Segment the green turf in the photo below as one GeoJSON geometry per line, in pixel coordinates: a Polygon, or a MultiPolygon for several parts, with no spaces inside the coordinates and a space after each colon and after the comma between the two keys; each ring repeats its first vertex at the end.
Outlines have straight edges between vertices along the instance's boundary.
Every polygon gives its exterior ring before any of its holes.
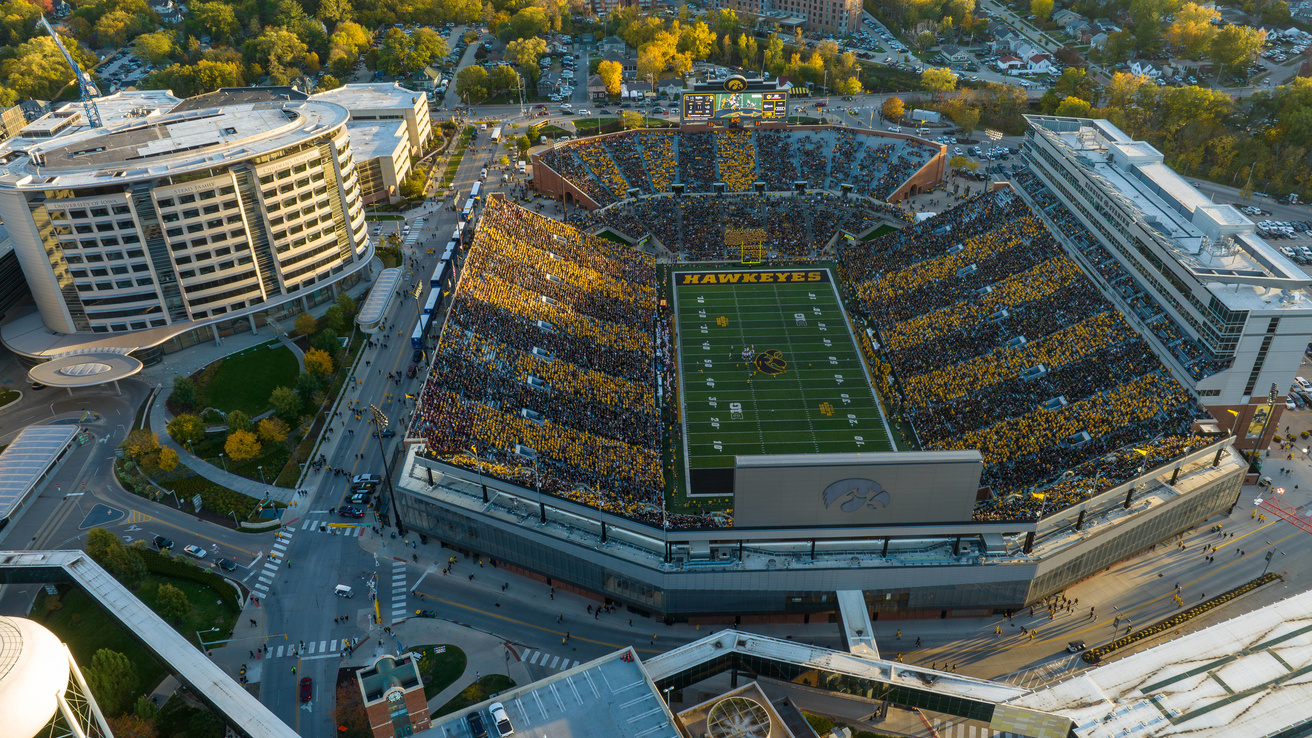
{"type": "Polygon", "coordinates": [[[885,423],[831,283],[705,284],[681,285],[678,271],[674,276],[679,337],[679,355],[687,465],[690,469],[732,468],[734,455],[893,451],[885,423]],[[784,363],[783,371],[773,377],[741,359],[741,351],[750,344],[759,357],[775,349],[784,363]],[[731,403],[741,403],[741,417],[732,415],[731,403]]]}
{"type": "Polygon", "coordinates": [[[289,349],[276,342],[248,350],[224,360],[203,391],[208,405],[224,411],[240,410],[252,416],[262,413],[269,408],[269,398],[275,388],[281,386],[294,386],[299,372],[299,367],[296,358],[289,349]]]}
{"type": "Polygon", "coordinates": [[[438,646],[428,645],[415,647],[410,649],[420,655],[419,669],[424,680],[425,698],[430,700],[457,680],[464,673],[468,660],[462,649],[445,643],[443,653],[437,653],[438,646]]]}

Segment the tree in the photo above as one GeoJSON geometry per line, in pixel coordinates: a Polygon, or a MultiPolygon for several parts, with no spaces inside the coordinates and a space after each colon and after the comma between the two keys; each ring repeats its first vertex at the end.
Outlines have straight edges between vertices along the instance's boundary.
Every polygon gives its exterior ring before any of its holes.
{"type": "Polygon", "coordinates": [[[623,68],[619,62],[605,60],[600,63],[597,71],[606,89],[607,94],[611,96],[618,96],[621,91],[623,68]]]}
{"type": "Polygon", "coordinates": [[[905,113],[905,103],[899,98],[894,96],[886,99],[881,107],[881,112],[884,118],[891,121],[899,121],[905,113]]]}
{"type": "Polygon", "coordinates": [[[312,346],[331,356],[335,356],[342,348],[338,334],[334,330],[328,329],[324,329],[313,338],[312,346]]]}
{"type": "Polygon", "coordinates": [[[1181,8],[1175,15],[1175,19],[1165,30],[1165,41],[1177,49],[1185,57],[1196,59],[1207,53],[1208,47],[1216,32],[1213,21],[1221,19],[1219,12],[1213,8],[1203,7],[1191,2],[1185,2],[1181,8]]]}
{"type": "Polygon", "coordinates": [[[941,68],[927,67],[921,74],[920,80],[923,87],[940,95],[955,89],[957,82],[957,75],[948,68],[941,68]]]}
{"type": "Polygon", "coordinates": [[[336,299],[334,305],[346,316],[352,316],[356,313],[357,307],[356,301],[349,294],[343,293],[336,299]]]}
{"type": "Polygon", "coordinates": [[[242,47],[243,55],[252,61],[259,62],[272,77],[285,76],[289,65],[302,58],[308,49],[307,45],[294,33],[286,27],[267,27],[259,36],[245,42],[242,47]]]}
{"type": "Polygon", "coordinates": [[[638,112],[629,110],[625,110],[621,112],[622,125],[624,129],[634,129],[642,127],[644,122],[644,115],[638,112]]]}
{"type": "Polygon", "coordinates": [[[1040,23],[1045,22],[1049,19],[1054,7],[1054,0],[1031,0],[1030,7],[1031,12],[1040,23]]]}
{"type": "Polygon", "coordinates": [[[278,387],[273,390],[268,403],[274,410],[275,414],[284,419],[293,419],[299,416],[302,405],[301,399],[291,387],[278,387]]]}
{"type": "Polygon", "coordinates": [[[349,21],[353,15],[353,10],[350,0],[320,0],[319,7],[315,17],[327,23],[331,23],[341,21],[349,21]]]}
{"type": "Polygon", "coordinates": [[[200,2],[194,1],[188,5],[189,19],[208,32],[214,40],[226,40],[237,34],[240,29],[233,7],[219,0],[213,2],[200,2]]]}
{"type": "Polygon", "coordinates": [[[135,54],[153,64],[157,65],[168,59],[177,52],[174,42],[173,34],[167,31],[159,31],[138,36],[134,43],[135,54]]]}
{"type": "Polygon", "coordinates": [[[693,60],[705,60],[709,55],[714,45],[716,37],[714,33],[705,22],[700,21],[682,26],[679,37],[678,46],[678,51],[689,55],[693,60]]]}
{"type": "Polygon", "coordinates": [[[317,86],[318,91],[322,92],[336,89],[343,86],[344,83],[342,82],[336,77],[330,74],[326,74],[321,78],[320,82],[317,86]]]}
{"type": "Polygon", "coordinates": [[[343,729],[343,735],[370,735],[369,719],[365,710],[359,688],[347,683],[343,683],[336,689],[336,697],[334,705],[334,722],[343,729]]]}
{"type": "Polygon", "coordinates": [[[235,461],[242,461],[256,457],[261,449],[261,445],[256,435],[249,431],[235,431],[228,436],[225,442],[225,451],[229,457],[235,461]]]}
{"type": "Polygon", "coordinates": [[[233,410],[227,414],[226,420],[229,433],[236,431],[249,431],[252,427],[252,422],[249,416],[241,410],[233,410]]]}
{"type": "Polygon", "coordinates": [[[305,352],[304,359],[305,368],[309,372],[319,377],[325,377],[331,374],[334,368],[332,358],[328,353],[316,348],[312,348],[305,352]]]}
{"type": "Polygon", "coordinates": [[[471,65],[460,70],[456,77],[456,90],[457,96],[463,99],[469,104],[477,104],[488,97],[489,78],[485,69],[479,66],[471,65]]]}
{"type": "Polygon", "coordinates": [[[157,462],[158,468],[165,472],[172,472],[178,465],[180,460],[177,451],[170,447],[162,447],[159,452],[157,462]]]}
{"type": "Polygon", "coordinates": [[[303,402],[307,404],[313,403],[317,404],[317,396],[323,387],[321,380],[316,376],[307,372],[301,372],[298,377],[294,388],[297,394],[301,397],[303,402]]]}
{"type": "Polygon", "coordinates": [[[95,32],[102,45],[118,47],[126,44],[132,39],[153,27],[153,21],[146,17],[132,14],[122,10],[116,10],[102,16],[95,24],[95,32]]]}
{"type": "Polygon", "coordinates": [[[498,38],[505,43],[522,38],[527,38],[541,35],[548,29],[549,23],[545,12],[542,8],[533,6],[524,8],[515,13],[497,33],[498,38]]]}
{"type": "MultiPolygon", "coordinates": [[[[41,99],[52,99],[69,83],[74,79],[71,69],[51,39],[41,35],[23,43],[14,50],[12,56],[4,60],[0,67],[8,82],[8,86],[23,97],[41,99]]],[[[70,44],[69,51],[79,63],[85,65],[91,60],[79,44],[70,44]]]]}
{"type": "Polygon", "coordinates": [[[240,62],[223,62],[207,59],[203,59],[194,65],[175,64],[149,75],[138,85],[144,89],[169,89],[178,95],[189,96],[215,91],[222,88],[244,86],[245,82],[243,66],[240,62]]]}
{"type": "Polygon", "coordinates": [[[195,443],[203,440],[205,432],[205,425],[196,414],[183,414],[177,416],[166,425],[166,432],[179,444],[195,443]]]}
{"type": "Polygon", "coordinates": [[[861,94],[863,90],[859,79],[855,77],[849,77],[839,82],[836,88],[837,93],[841,95],[854,95],[861,94]]]}
{"type": "Polygon", "coordinates": [[[1262,47],[1266,38],[1266,31],[1246,26],[1229,25],[1219,30],[1213,37],[1209,53],[1217,66],[1218,79],[1223,68],[1235,70],[1253,58],[1262,47]]]}
{"type": "Polygon", "coordinates": [[[284,442],[290,433],[287,423],[280,419],[276,418],[267,418],[261,421],[258,426],[258,437],[262,442],[267,444],[284,442]]]}
{"type": "Polygon", "coordinates": [[[1059,104],[1055,111],[1055,115],[1065,117],[1087,117],[1092,106],[1089,102],[1077,97],[1072,96],[1068,96],[1059,104]]]}
{"type": "Polygon", "coordinates": [[[539,71],[538,63],[540,58],[548,52],[546,42],[540,38],[535,36],[530,38],[518,39],[510,42],[505,49],[504,57],[509,59],[527,73],[531,81],[536,82],[539,71]]]}
{"type": "Polygon", "coordinates": [[[170,622],[182,621],[190,612],[192,606],[184,592],[180,589],[168,583],[161,583],[157,590],[157,604],[160,615],[170,622]]]}
{"type": "Polygon", "coordinates": [[[89,666],[85,668],[85,678],[102,711],[108,715],[119,715],[127,709],[130,697],[137,687],[137,676],[134,668],[127,656],[119,652],[103,648],[96,651],[89,666]]]}
{"type": "Polygon", "coordinates": [[[952,113],[951,118],[957,126],[966,132],[969,137],[978,126],[980,118],[980,110],[974,107],[970,107],[962,105],[955,108],[952,113]]]}
{"type": "Polygon", "coordinates": [[[134,429],[127,436],[121,446],[133,461],[141,462],[159,452],[160,448],[158,437],[155,433],[145,429],[134,429]]]}
{"type": "Polygon", "coordinates": [[[783,49],[783,40],[776,34],[772,33],[768,40],[764,58],[764,65],[766,70],[777,77],[783,70],[785,63],[783,49]]]}
{"type": "Polygon", "coordinates": [[[196,384],[190,377],[183,375],[175,375],[173,381],[173,390],[170,400],[181,407],[189,409],[195,406],[199,400],[199,393],[196,384]]]}
{"type": "Polygon", "coordinates": [[[308,335],[314,333],[317,327],[317,321],[313,316],[308,313],[302,313],[296,319],[294,325],[294,331],[300,335],[308,335]]]}
{"type": "Polygon", "coordinates": [[[95,528],[88,532],[86,551],[91,558],[113,575],[125,583],[136,583],[146,574],[145,562],[137,552],[127,548],[117,536],[103,528],[95,528]]]}

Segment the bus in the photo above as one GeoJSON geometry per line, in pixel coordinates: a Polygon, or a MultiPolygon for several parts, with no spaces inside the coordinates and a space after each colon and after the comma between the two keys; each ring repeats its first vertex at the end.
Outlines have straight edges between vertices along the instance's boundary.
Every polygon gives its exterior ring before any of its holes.
{"type": "Polygon", "coordinates": [[[425,316],[421,315],[417,321],[410,339],[412,348],[416,350],[422,350],[424,347],[424,328],[425,316]]]}
{"type": "Polygon", "coordinates": [[[465,223],[469,222],[472,216],[475,205],[475,200],[471,198],[472,199],[467,200],[461,211],[460,218],[460,222],[465,223]]]}
{"type": "Polygon", "coordinates": [[[498,142],[500,140],[502,132],[502,127],[498,126],[493,129],[491,136],[491,142],[494,143],[498,142]]]}
{"type": "Polygon", "coordinates": [[[472,187],[470,194],[470,199],[477,201],[481,200],[481,182],[475,182],[472,187]]]}

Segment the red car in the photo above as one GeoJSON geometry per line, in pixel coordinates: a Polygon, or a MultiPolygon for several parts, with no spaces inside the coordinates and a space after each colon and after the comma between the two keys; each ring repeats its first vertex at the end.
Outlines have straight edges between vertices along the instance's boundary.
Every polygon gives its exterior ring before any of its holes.
{"type": "Polygon", "coordinates": [[[299,683],[300,690],[299,695],[302,703],[311,701],[312,695],[312,679],[307,676],[302,678],[299,683]]]}
{"type": "Polygon", "coordinates": [[[538,117],[545,117],[549,116],[549,115],[548,111],[544,110],[542,110],[537,113],[538,117]]]}

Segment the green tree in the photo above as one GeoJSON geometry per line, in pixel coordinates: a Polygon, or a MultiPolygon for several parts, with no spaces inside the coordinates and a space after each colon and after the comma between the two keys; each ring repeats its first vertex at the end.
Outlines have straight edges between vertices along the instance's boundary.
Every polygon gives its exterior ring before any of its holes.
{"type": "Polygon", "coordinates": [[[547,47],[544,40],[536,36],[534,37],[514,40],[507,45],[504,56],[524,70],[532,81],[536,82],[539,69],[538,65],[539,59],[547,53],[547,47]]]}
{"type": "Polygon", "coordinates": [[[678,46],[678,51],[689,55],[693,60],[706,60],[714,46],[716,35],[705,22],[699,21],[694,23],[683,26],[680,31],[678,46]]]}
{"type": "Polygon", "coordinates": [[[173,392],[170,399],[176,404],[184,408],[189,409],[195,406],[199,400],[199,393],[196,384],[190,377],[183,375],[175,375],[173,381],[173,392]]]}
{"type": "Polygon", "coordinates": [[[252,422],[249,416],[241,410],[233,410],[226,415],[226,422],[229,434],[236,431],[249,431],[252,427],[252,422]]]}
{"type": "Polygon", "coordinates": [[[182,414],[177,416],[166,425],[166,432],[179,444],[195,443],[203,440],[205,433],[205,425],[196,414],[182,414]]]}
{"type": "Polygon", "coordinates": [[[189,20],[193,22],[211,35],[214,40],[223,40],[230,39],[240,31],[240,24],[236,17],[233,6],[217,0],[213,2],[201,2],[194,0],[188,7],[189,20]]]}
{"type": "Polygon", "coordinates": [[[322,92],[332,90],[343,86],[343,83],[336,77],[330,74],[326,74],[321,78],[316,90],[322,92]]]}
{"type": "Polygon", "coordinates": [[[159,31],[138,36],[134,43],[135,54],[153,64],[157,65],[168,59],[177,52],[174,42],[173,33],[166,31],[159,31]]]}
{"type": "Polygon", "coordinates": [[[1031,12],[1039,22],[1046,22],[1053,11],[1054,5],[1053,0],[1031,0],[1030,7],[1031,12]]]}
{"type": "Polygon", "coordinates": [[[85,671],[85,678],[102,711],[107,715],[118,716],[128,708],[130,699],[137,687],[138,679],[134,668],[127,656],[119,652],[103,648],[96,651],[85,671]]]}
{"type": "Polygon", "coordinates": [[[482,67],[471,65],[460,70],[456,77],[456,91],[458,96],[470,104],[476,104],[481,102],[489,96],[488,86],[489,80],[486,70],[482,67]]]}
{"type": "Polygon", "coordinates": [[[1059,104],[1055,111],[1055,115],[1065,117],[1088,117],[1090,111],[1092,106],[1089,102],[1077,97],[1072,96],[1068,96],[1059,104]]]}
{"type": "Polygon", "coordinates": [[[434,61],[445,59],[450,53],[450,49],[446,41],[439,33],[429,28],[417,28],[412,37],[414,49],[414,71],[418,71],[434,61]]]}
{"type": "Polygon", "coordinates": [[[334,304],[341,312],[345,316],[352,316],[356,313],[357,307],[356,301],[349,294],[343,293],[337,297],[334,304]]]}
{"type": "Polygon", "coordinates": [[[272,77],[285,76],[289,65],[301,59],[309,48],[296,34],[284,27],[268,27],[259,36],[245,42],[242,48],[244,56],[250,60],[259,63],[272,77]]]}
{"type": "Polygon", "coordinates": [[[967,136],[970,136],[978,126],[980,119],[980,112],[979,108],[964,106],[955,107],[950,117],[958,127],[965,131],[967,136]]]}
{"type": "MultiPolygon", "coordinates": [[[[73,73],[52,39],[41,35],[23,43],[13,50],[13,55],[0,63],[0,70],[8,81],[8,86],[22,97],[52,100],[63,88],[74,80],[73,73]]],[[[68,44],[70,52],[84,68],[90,68],[88,62],[93,60],[82,47],[70,39],[68,44]]]]}
{"type": "Polygon", "coordinates": [[[322,383],[319,378],[308,372],[301,372],[297,380],[295,387],[296,392],[302,399],[305,404],[316,403],[317,397],[323,387],[322,383]]]}
{"type": "Polygon", "coordinates": [[[388,30],[378,48],[377,61],[377,68],[390,75],[398,75],[413,66],[414,48],[411,38],[400,29],[394,28],[388,30]]]}
{"type": "Polygon", "coordinates": [[[1222,69],[1236,70],[1253,58],[1263,46],[1266,38],[1266,31],[1246,26],[1229,25],[1219,30],[1211,41],[1210,55],[1217,66],[1218,78],[1222,69]]]}
{"type": "Polygon", "coordinates": [[[277,416],[286,419],[294,419],[298,417],[303,406],[302,400],[292,388],[286,387],[277,387],[273,391],[268,402],[277,416]]]}
{"type": "Polygon", "coordinates": [[[160,615],[170,622],[177,622],[183,620],[190,612],[192,606],[184,591],[168,583],[161,583],[157,590],[157,604],[160,615]]]}
{"type": "Polygon", "coordinates": [[[337,355],[343,349],[337,332],[330,329],[325,329],[314,337],[312,344],[315,348],[331,356],[337,355]]]}
{"type": "Polygon", "coordinates": [[[785,64],[782,39],[776,34],[772,33],[769,38],[767,44],[764,59],[764,66],[772,75],[779,76],[782,72],[785,64]]]}
{"type": "Polygon", "coordinates": [[[121,10],[117,10],[103,15],[95,25],[95,32],[102,45],[118,47],[126,44],[137,36],[153,28],[153,22],[149,17],[136,15],[121,10]]]}
{"type": "Polygon", "coordinates": [[[144,561],[138,553],[126,547],[118,537],[104,528],[95,528],[88,532],[86,548],[88,555],[96,562],[121,581],[130,584],[138,582],[145,576],[146,570],[144,561]]]}
{"type": "Polygon", "coordinates": [[[319,7],[315,17],[329,24],[341,21],[349,21],[353,15],[353,8],[350,0],[320,0],[319,7]]]}
{"type": "Polygon", "coordinates": [[[502,42],[507,43],[516,39],[533,37],[543,34],[549,27],[548,20],[545,12],[541,7],[531,6],[522,9],[515,13],[509,20],[498,32],[497,36],[502,42]]]}

